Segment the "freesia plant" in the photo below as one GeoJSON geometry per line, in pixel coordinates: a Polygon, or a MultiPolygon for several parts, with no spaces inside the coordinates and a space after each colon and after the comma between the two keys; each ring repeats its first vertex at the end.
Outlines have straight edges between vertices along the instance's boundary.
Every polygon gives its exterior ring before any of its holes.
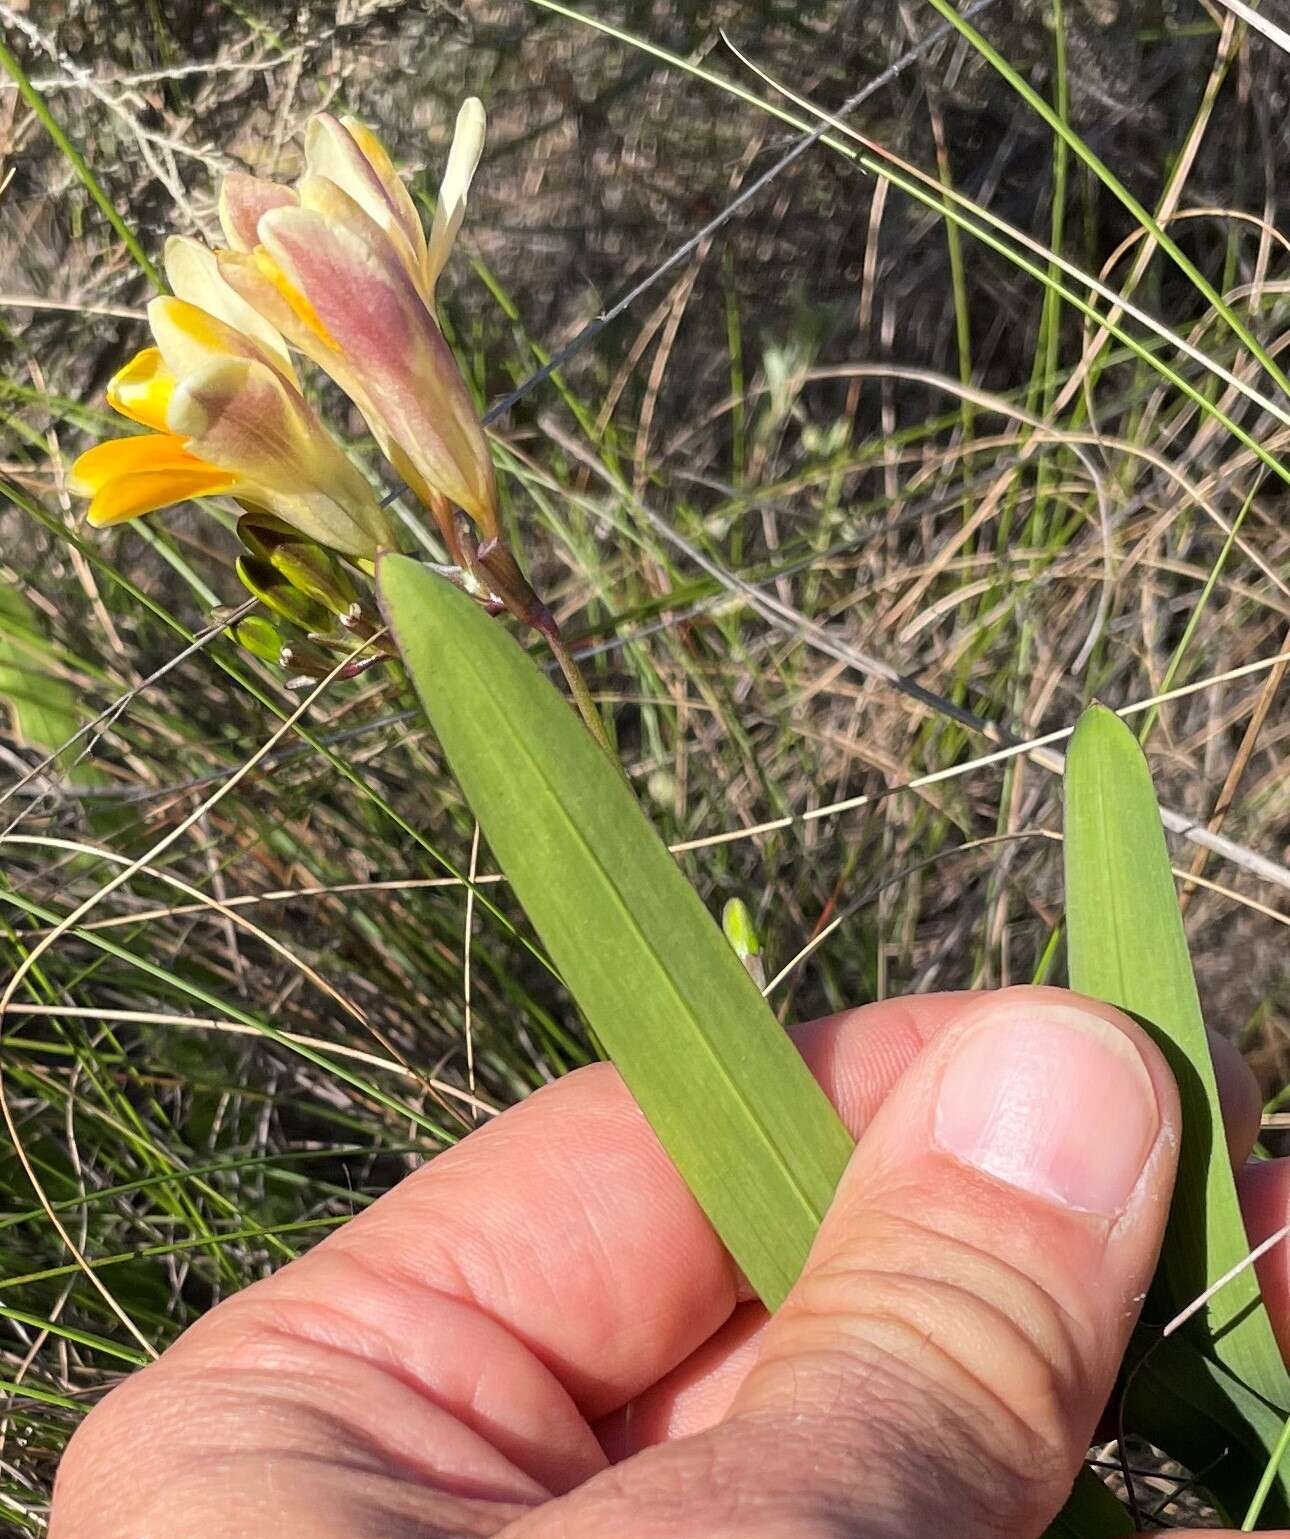
{"type": "MultiPolygon", "coordinates": [[[[730,945],[679,873],[606,753],[605,732],[553,620],[506,543],[489,440],[438,319],[436,289],[462,221],[484,139],[484,108],[473,99],[461,108],[429,235],[384,146],[356,119],[317,115],[306,129],[304,173],[293,188],[240,173],[226,178],[219,200],[226,249],[174,238],[164,254],[172,295],[153,300],[147,313],[154,340],[112,379],[108,402],[145,432],[99,444],[78,458],[72,475],[94,525],[115,524],[186,499],[226,495],[238,503],[239,576],[261,609],[237,626],[242,645],[304,680],[351,675],[399,652],[483,831],[556,967],[754,1288],[774,1307],[792,1285],[850,1151],[850,1138],[766,1006],[757,984],[756,938],[740,912],[728,915],[730,945]],[[447,558],[440,574],[399,554],[397,530],[373,488],[305,399],[296,357],[321,369],[355,404],[388,464],[423,505],[447,558]],[[484,611],[504,611],[544,636],[561,665],[598,749],[521,650],[484,611]]],[[[1172,1045],[1193,1115],[1179,1214],[1200,1192],[1202,1223],[1175,1220],[1165,1252],[1164,1282],[1179,1296],[1238,1263],[1243,1236],[1222,1148],[1215,1155],[1195,1131],[1221,1122],[1146,766],[1121,724],[1093,716],[1076,737],[1068,772],[1070,932],[1073,980],[1155,1022],[1172,1045]],[[1130,975],[1106,974],[1105,913],[1127,913],[1146,872],[1159,890],[1130,927],[1143,944],[1130,975]],[[1128,848],[1138,851],[1131,881],[1114,861],[1128,848]]],[[[1172,1420],[1161,1424],[1158,1394],[1136,1425],[1186,1454],[1226,1438],[1238,1452],[1210,1482],[1229,1506],[1248,1494],[1252,1471],[1274,1470],[1290,1391],[1251,1275],[1229,1311],[1213,1310],[1161,1355],[1153,1342],[1140,1361],[1168,1383],[1172,1420]],[[1206,1400],[1179,1413],[1183,1390],[1201,1385],[1206,1400]]],[[[1063,1533],[1111,1533],[1101,1486],[1069,1512],[1063,1533]]],[[[1260,1488],[1278,1517],[1290,1513],[1290,1477],[1260,1488]]]]}
{"type": "MultiPolygon", "coordinates": [[[[504,539],[491,454],[478,413],[438,322],[434,292],[465,214],[467,193],[484,144],[485,114],[473,98],[460,110],[429,238],[408,191],[379,139],[356,119],[320,114],[306,128],[304,173],[295,189],[238,172],[224,179],[218,207],[228,248],[214,250],[183,236],[168,241],[164,268],[174,295],[153,300],[148,313],[155,345],[143,349],[113,378],[108,403],[148,433],[97,445],[75,461],[72,488],[90,499],[89,522],[111,525],[190,498],[228,494],[243,508],[271,515],[319,550],[367,563],[399,541],[377,495],[302,395],[293,352],[322,368],[353,401],[394,471],[426,508],[460,582],[485,603],[506,610],[546,634],[571,678],[574,671],[549,612],[534,593],[504,539]]],[[[304,589],[305,604],[283,591],[295,585],[280,561],[270,591],[265,588],[263,539],[248,525],[241,574],[281,620],[299,630],[317,596],[304,589]]],[[[260,656],[268,646],[263,625],[240,633],[260,656]]]]}

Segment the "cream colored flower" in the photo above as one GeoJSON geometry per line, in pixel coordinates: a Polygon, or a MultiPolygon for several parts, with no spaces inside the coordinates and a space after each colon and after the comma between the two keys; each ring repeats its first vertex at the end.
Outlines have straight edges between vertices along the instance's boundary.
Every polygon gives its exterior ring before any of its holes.
{"type": "Polygon", "coordinates": [[[369,557],[396,540],[371,488],[302,397],[282,336],[220,277],[214,254],[194,241],[176,238],[167,245],[166,268],[176,296],[155,299],[147,310],[156,345],[142,350],[110,382],[106,396],[116,411],[151,431],[99,444],[79,457],[72,468],[72,489],[91,499],[88,520],[95,525],[114,524],[189,498],[223,493],[275,514],[308,537],[347,555],[369,557]]]}
{"type": "Polygon", "coordinates": [[[219,272],[293,346],[323,368],[359,407],[384,453],[436,518],[454,554],[459,554],[452,509],[463,509],[488,543],[500,537],[496,487],[487,440],[453,355],[443,338],[435,313],[435,288],[462,221],[470,182],[482,149],[485,123],[482,105],[472,98],[461,109],[433,224],[427,240],[413,202],[380,141],[358,121],[322,114],[311,120],[306,133],[306,171],[295,191],[242,174],[225,179],[219,212],[231,249],[218,255],[219,272]]]}

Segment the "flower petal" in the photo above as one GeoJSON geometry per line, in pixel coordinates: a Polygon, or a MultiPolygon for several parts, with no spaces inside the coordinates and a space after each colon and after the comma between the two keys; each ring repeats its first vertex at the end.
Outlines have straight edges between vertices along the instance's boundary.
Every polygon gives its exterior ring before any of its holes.
{"type": "Polygon", "coordinates": [[[105,392],[109,405],[122,415],[145,426],[164,432],[166,425],[166,412],[175,383],[174,375],[166,368],[158,348],[150,347],[140,351],[110,380],[105,392]]]}
{"type": "Polygon", "coordinates": [[[188,452],[180,439],[168,433],[148,433],[101,442],[80,455],[71,467],[68,484],[77,496],[92,496],[112,481],[136,473],[198,469],[207,471],[211,468],[188,452]]]}
{"type": "Polygon", "coordinates": [[[344,116],[341,122],[379,178],[394,207],[401,226],[407,235],[419,265],[425,249],[425,238],[420,216],[415,203],[381,140],[361,121],[351,116],[344,116]]]}
{"type": "Polygon", "coordinates": [[[294,191],[275,182],[236,172],[226,176],[222,182],[219,199],[219,216],[221,225],[230,247],[238,251],[250,251],[258,242],[258,219],[271,208],[294,204],[298,200],[294,191]]]}
{"type": "Polygon", "coordinates": [[[215,252],[191,237],[176,236],[168,239],[165,249],[165,271],[175,296],[226,323],[255,342],[285,377],[295,383],[297,378],[285,343],[278,331],[222,279],[215,252]]]}
{"type": "Polygon", "coordinates": [[[476,98],[470,98],[462,106],[459,112],[426,252],[424,267],[425,290],[432,306],[438,278],[447,262],[465,213],[469,188],[483,150],[486,128],[486,116],[482,103],[476,98]]]}
{"type": "Polygon", "coordinates": [[[334,350],[334,344],[304,296],[295,290],[264,247],[260,246],[250,253],[221,250],[216,253],[220,274],[229,285],[250,304],[295,348],[314,360],[334,350]]]}
{"type": "Polygon", "coordinates": [[[303,398],[265,363],[243,357],[214,357],[186,375],[173,396],[169,413],[169,429],[188,438],[188,448],[204,462],[238,476],[240,499],[273,513],[310,538],[348,555],[373,555],[381,546],[395,544],[394,533],[369,484],[332,438],[303,398]]]}
{"type": "Polygon", "coordinates": [[[237,478],[195,463],[192,467],[186,466],[128,474],[106,483],[94,496],[87,512],[88,523],[96,527],[112,525],[194,497],[218,494],[236,489],[237,478]]]}
{"type": "Polygon", "coordinates": [[[309,187],[315,177],[324,177],[354,200],[387,235],[411,276],[419,278],[426,242],[416,212],[385,151],[373,135],[364,130],[381,166],[361,147],[347,121],[343,123],[329,113],[320,113],[311,118],[306,131],[306,162],[309,174],[300,183],[300,199],[305,206],[310,206],[309,187]]]}
{"type": "Polygon", "coordinates": [[[381,229],[358,204],[327,178],[311,178],[302,208],[273,210],[261,220],[261,238],[291,287],[309,300],[336,351],[312,354],[358,405],[386,453],[396,443],[428,484],[464,509],[488,535],[496,533],[495,485],[488,446],[455,361],[433,317],[381,229]]]}
{"type": "Polygon", "coordinates": [[[150,301],[147,308],[149,323],[166,367],[181,381],[190,372],[213,357],[234,356],[257,360],[272,366],[272,361],[253,340],[220,318],[184,300],[170,296],[161,296],[150,301]]]}

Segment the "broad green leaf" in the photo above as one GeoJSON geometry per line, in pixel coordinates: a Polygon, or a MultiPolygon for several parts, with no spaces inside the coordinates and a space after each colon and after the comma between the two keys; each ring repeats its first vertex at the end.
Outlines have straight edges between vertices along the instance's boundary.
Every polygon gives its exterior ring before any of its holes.
{"type": "MultiPolygon", "coordinates": [[[[1072,987],[1131,1012],[1152,1030],[1178,1081],[1182,1104],[1183,1136],[1177,1184],[1150,1313],[1164,1324],[1249,1253],[1222,1129],[1217,1090],[1168,855],[1147,764],[1130,730],[1110,710],[1094,705],[1080,719],[1070,745],[1065,774],[1065,871],[1070,983],[1072,987]]],[[[1179,1333],[1178,1341],[1150,1346],[1133,1384],[1134,1428],[1179,1457],[1189,1457],[1177,1443],[1189,1401],[1196,1411],[1190,1459],[1207,1444],[1205,1482],[1230,1510],[1242,1511],[1250,1493],[1246,1455],[1262,1470],[1275,1447],[1290,1400],[1290,1386],[1252,1268],[1247,1268],[1226,1284],[1179,1333]],[[1162,1382],[1168,1364],[1170,1388],[1146,1394],[1137,1380],[1162,1382]],[[1218,1458],[1234,1438],[1246,1445],[1241,1455],[1218,1458]]],[[[1269,1499],[1268,1513],[1285,1511],[1290,1484],[1280,1476],[1269,1499]]]]}
{"type": "Polygon", "coordinates": [[[520,646],[464,594],[408,557],[383,558],[377,575],[384,611],[430,721],[485,837],[570,992],[721,1237],[765,1303],[775,1308],[796,1278],[852,1148],[851,1139],[721,932],[649,823],[616,768],[520,646]]]}

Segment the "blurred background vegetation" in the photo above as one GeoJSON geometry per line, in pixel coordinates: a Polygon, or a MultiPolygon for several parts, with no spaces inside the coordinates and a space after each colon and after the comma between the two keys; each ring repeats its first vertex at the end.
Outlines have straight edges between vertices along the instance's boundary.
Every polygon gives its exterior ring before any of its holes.
{"type": "MultiPolygon", "coordinates": [[[[1275,1149],[1290,1000],[1283,663],[1290,612],[1284,484],[1272,467],[1290,423],[1276,373],[1290,315],[1278,180],[1286,153],[1287,57],[1276,41],[1202,0],[992,0],[975,22],[1067,126],[1065,141],[967,39],[951,30],[874,93],[850,119],[863,134],[1041,245],[1030,272],[826,142],[814,143],[493,427],[514,543],[586,662],[638,793],[712,909],[743,897],[763,938],[773,1003],[786,1021],[901,992],[1061,978],[1058,745],[990,763],[1002,745],[1066,728],[1092,696],[1122,708],[1189,685],[1194,690],[1137,716],[1165,804],[1206,1011],[1246,1049],[1269,1094],[1268,1138],[1275,1149]],[[1081,280],[1045,288],[1051,249],[1162,320],[1191,351],[1126,317],[1144,352],[1106,341],[1071,297],[1108,308],[1081,280]],[[1101,162],[1158,218],[1228,310],[1227,318],[1100,175],[1101,162]]],[[[5,979],[52,926],[189,819],[176,840],[42,952],[13,995],[0,1042],[0,1532],[40,1534],[60,1446],[97,1396],[214,1302],[305,1248],[446,1142],[593,1052],[572,1008],[540,961],[400,680],[389,668],[332,688],[252,765],[299,698],[211,624],[240,598],[229,509],[190,506],[108,532],[88,531],[65,483],[71,458],[116,425],[101,400],[105,380],[143,343],[148,281],[27,99],[0,80],[0,949],[5,979]]],[[[446,323],[482,405],[501,398],[717,215],[794,144],[785,103],[728,47],[831,112],[943,24],[926,0],[587,3],[600,31],[546,5],[445,0],[1,0],[3,42],[140,244],[155,259],[168,232],[219,238],[213,200],[225,170],[293,178],[311,111],[353,111],[382,134],[429,212],[458,101],[481,95],[491,135],[443,294],[446,323]]],[[[334,392],[318,390],[374,477],[382,469],[334,392]]]]}

